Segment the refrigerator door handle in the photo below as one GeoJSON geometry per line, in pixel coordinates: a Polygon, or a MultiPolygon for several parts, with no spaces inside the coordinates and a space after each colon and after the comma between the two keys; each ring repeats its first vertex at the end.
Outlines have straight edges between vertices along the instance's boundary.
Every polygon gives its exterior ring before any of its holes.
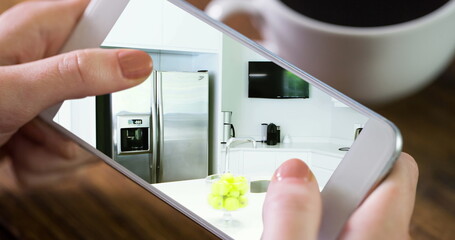
{"type": "Polygon", "coordinates": [[[158,149],[157,168],[156,174],[157,176],[157,182],[161,182],[162,180],[162,176],[163,170],[161,164],[161,160],[163,159],[164,149],[164,125],[163,110],[164,112],[163,103],[163,96],[162,92],[163,86],[163,79],[161,71],[160,73],[157,73],[157,96],[158,118],[158,126],[159,124],[158,133],[159,137],[158,138],[159,143],[158,144],[158,149]]]}
{"type": "Polygon", "coordinates": [[[153,70],[152,77],[153,75],[152,82],[152,92],[151,96],[152,100],[151,109],[151,129],[152,133],[151,137],[152,157],[149,168],[150,168],[151,183],[157,183],[158,178],[157,175],[158,171],[159,151],[159,130],[158,109],[157,98],[158,100],[157,91],[157,83],[158,79],[157,72],[153,70]]]}

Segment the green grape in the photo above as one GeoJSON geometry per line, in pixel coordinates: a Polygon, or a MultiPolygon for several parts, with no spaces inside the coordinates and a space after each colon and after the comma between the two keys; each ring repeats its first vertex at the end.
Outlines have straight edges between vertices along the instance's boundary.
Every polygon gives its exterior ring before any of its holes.
{"type": "Polygon", "coordinates": [[[236,176],[234,181],[237,183],[247,183],[247,179],[243,176],[236,176]]]}
{"type": "Polygon", "coordinates": [[[243,182],[239,184],[238,184],[237,188],[241,195],[246,194],[249,190],[248,182],[243,182]]]}
{"type": "Polygon", "coordinates": [[[240,192],[236,190],[231,190],[228,195],[228,196],[232,197],[236,197],[236,198],[240,196],[240,192]]]}
{"type": "Polygon", "coordinates": [[[208,201],[211,206],[216,209],[221,209],[223,206],[223,198],[219,196],[212,194],[211,193],[208,197],[208,201]]]}
{"type": "Polygon", "coordinates": [[[227,195],[229,193],[230,189],[230,184],[224,181],[217,181],[212,184],[212,193],[218,195],[227,195]]]}
{"type": "Polygon", "coordinates": [[[248,199],[247,197],[242,195],[243,196],[241,196],[238,198],[239,202],[240,208],[243,208],[247,206],[248,204],[248,199]]]}
{"type": "Polygon", "coordinates": [[[224,201],[223,208],[224,208],[229,211],[233,211],[238,209],[240,206],[239,200],[237,198],[231,197],[227,197],[224,201]]]}
{"type": "Polygon", "coordinates": [[[238,184],[234,183],[230,183],[230,191],[238,191],[238,184]]]}
{"type": "Polygon", "coordinates": [[[221,176],[221,181],[225,181],[231,183],[235,182],[234,181],[234,176],[230,173],[226,173],[221,176]]]}
{"type": "Polygon", "coordinates": [[[211,187],[212,193],[212,194],[216,195],[220,195],[221,186],[222,185],[218,183],[218,180],[217,182],[213,182],[211,187]]]}
{"type": "Polygon", "coordinates": [[[231,173],[226,173],[221,176],[220,180],[214,182],[211,187],[212,192],[208,197],[208,201],[211,206],[216,209],[224,208],[228,211],[233,211],[244,207],[248,205],[248,199],[245,194],[247,194],[249,190],[249,184],[247,179],[243,176],[238,176],[234,177],[231,173]]]}

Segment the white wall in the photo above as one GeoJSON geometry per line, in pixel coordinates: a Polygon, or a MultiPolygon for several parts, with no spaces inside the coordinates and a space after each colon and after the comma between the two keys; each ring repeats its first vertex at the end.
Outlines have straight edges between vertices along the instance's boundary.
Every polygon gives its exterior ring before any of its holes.
{"type": "Polygon", "coordinates": [[[355,125],[364,124],[367,119],[361,114],[348,107],[335,107],[331,97],[310,85],[310,99],[272,99],[248,98],[248,61],[265,61],[268,60],[253,51],[237,43],[225,35],[223,41],[223,52],[222,65],[223,69],[222,78],[222,111],[233,111],[232,120],[238,137],[244,137],[249,136],[260,140],[260,127],[261,123],[274,123],[280,126],[281,130],[281,138],[287,134],[294,140],[301,138],[300,140],[321,138],[324,139],[336,139],[348,141],[352,141],[354,136],[355,125]]]}
{"type": "Polygon", "coordinates": [[[75,134],[82,139],[91,145],[96,147],[96,116],[95,97],[88,97],[80,99],[66,100],[62,105],[53,120],[60,125],[71,132],[75,134]]]}
{"type": "Polygon", "coordinates": [[[356,111],[350,108],[346,107],[339,108],[334,108],[332,112],[333,121],[332,122],[332,133],[331,137],[335,139],[340,139],[344,140],[353,141],[354,137],[355,129],[364,125],[368,119],[368,118],[364,116],[356,111]]]}
{"type": "Polygon", "coordinates": [[[224,37],[223,54],[223,70],[222,111],[233,111],[232,121],[235,127],[237,136],[251,136],[259,139],[260,133],[260,123],[274,123],[281,127],[281,136],[288,134],[292,137],[320,137],[327,138],[331,136],[331,126],[333,104],[329,96],[314,88],[310,87],[310,99],[270,99],[248,98],[248,61],[257,60],[266,60],[261,56],[254,52],[238,44],[228,37],[224,37]]]}

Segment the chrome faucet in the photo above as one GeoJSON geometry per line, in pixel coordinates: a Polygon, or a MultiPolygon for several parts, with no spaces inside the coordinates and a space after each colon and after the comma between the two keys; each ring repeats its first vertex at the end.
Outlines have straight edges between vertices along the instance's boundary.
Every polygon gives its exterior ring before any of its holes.
{"type": "Polygon", "coordinates": [[[231,137],[226,143],[225,162],[225,171],[226,173],[230,172],[229,169],[229,152],[234,143],[238,143],[238,144],[247,142],[251,142],[253,144],[253,148],[256,148],[256,141],[254,138],[248,137],[237,138],[231,137]]]}

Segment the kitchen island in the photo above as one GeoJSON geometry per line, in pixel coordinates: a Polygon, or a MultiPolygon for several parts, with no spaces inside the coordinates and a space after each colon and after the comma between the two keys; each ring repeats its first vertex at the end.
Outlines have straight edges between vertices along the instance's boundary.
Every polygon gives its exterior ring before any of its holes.
{"type": "Polygon", "coordinates": [[[206,182],[205,179],[195,179],[197,180],[178,181],[165,183],[153,184],[153,186],[178,202],[182,205],[234,239],[260,239],[263,227],[262,222],[262,207],[265,197],[265,193],[249,193],[248,198],[248,206],[245,207],[232,212],[232,219],[230,222],[226,222],[223,218],[223,211],[213,209],[208,203],[207,197],[210,191],[210,183],[206,182]]]}

